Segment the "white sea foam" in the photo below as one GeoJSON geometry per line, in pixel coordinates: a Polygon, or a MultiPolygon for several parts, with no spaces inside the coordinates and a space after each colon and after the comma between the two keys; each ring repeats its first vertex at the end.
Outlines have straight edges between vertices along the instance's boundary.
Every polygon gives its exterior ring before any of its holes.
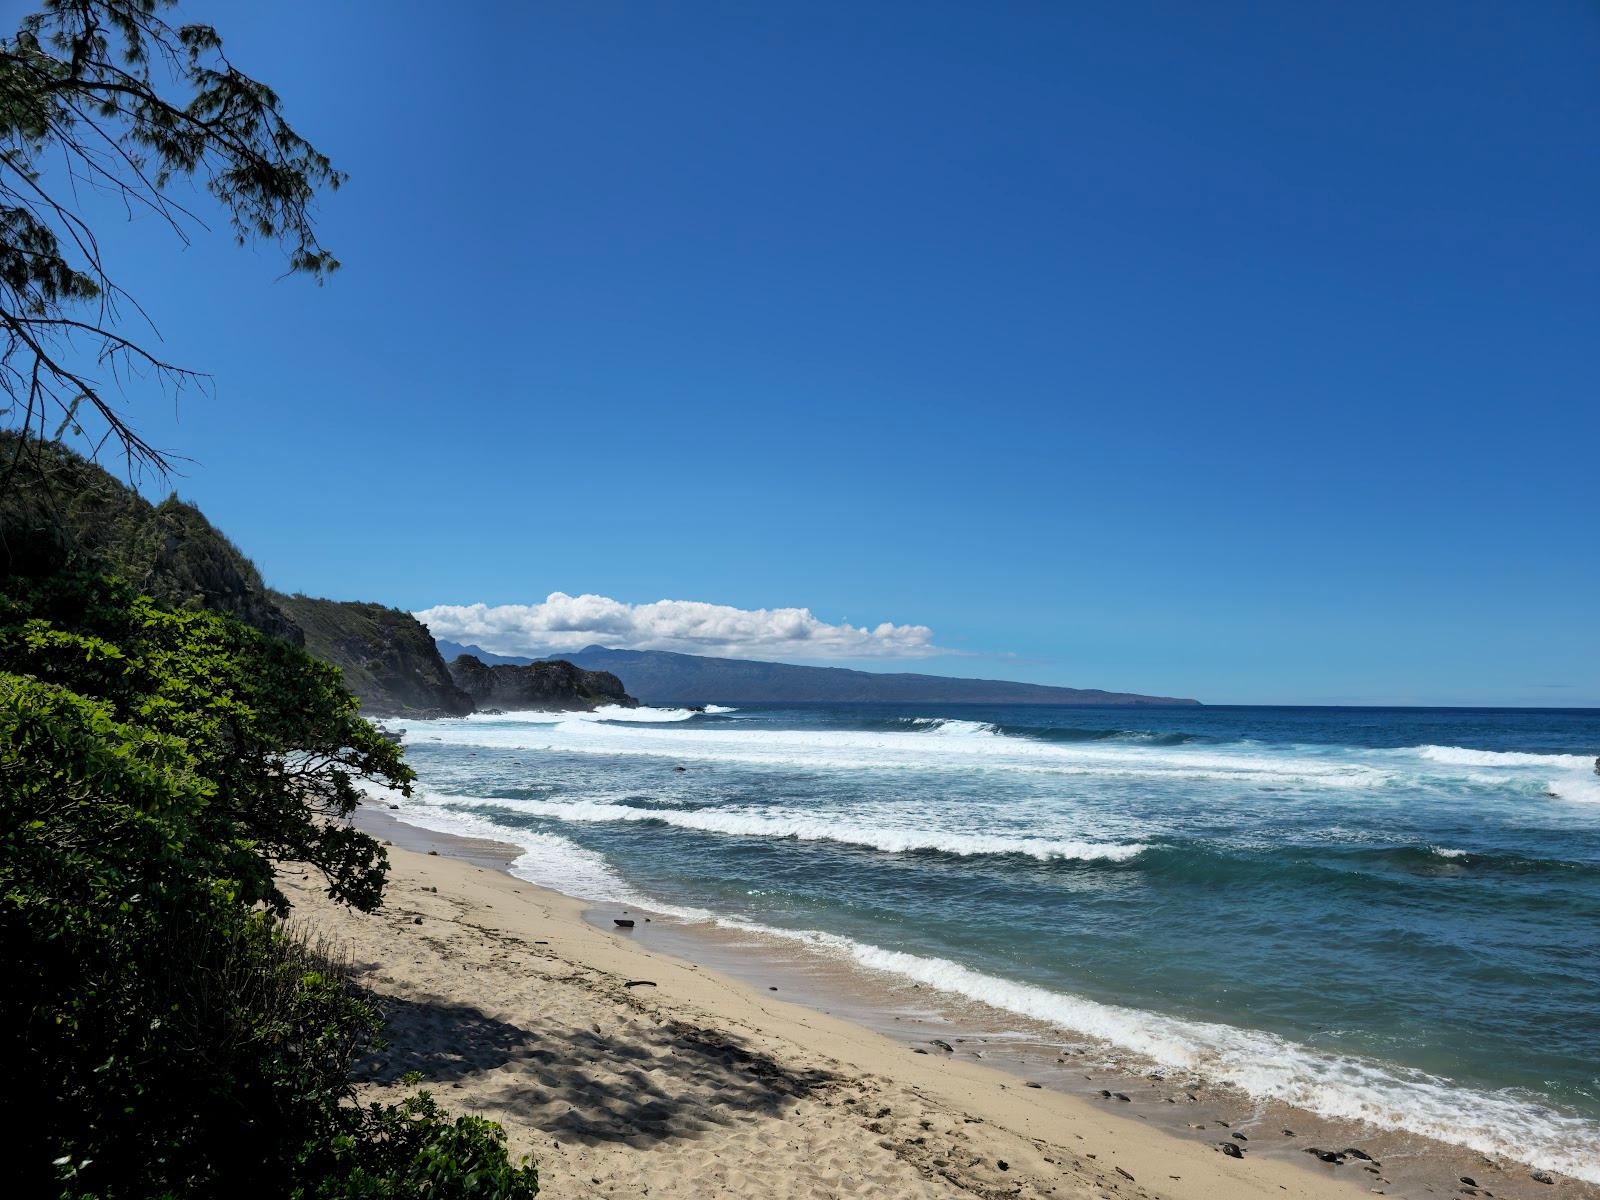
{"type": "Polygon", "coordinates": [[[401,797],[398,793],[368,786],[367,792],[378,800],[398,804],[401,818],[408,824],[441,833],[506,842],[519,847],[524,852],[509,866],[512,874],[582,899],[628,903],[638,899],[632,888],[610,868],[602,856],[556,834],[508,827],[475,813],[421,803],[401,797]]]}
{"type": "Polygon", "coordinates": [[[782,929],[737,919],[715,918],[718,925],[805,944],[878,973],[915,982],[1012,1014],[1044,1022],[1062,1031],[1096,1038],[1176,1071],[1236,1087],[1257,1098],[1278,1100],[1326,1117],[1367,1122],[1383,1128],[1399,1129],[1567,1174],[1600,1183],[1600,1124],[1549,1108],[1511,1090],[1488,1092],[1466,1088],[1431,1074],[1348,1055],[1323,1053],[1269,1033],[1112,1005],[979,972],[946,959],[890,950],[831,933],[782,929]]]}
{"type": "Polygon", "coordinates": [[[739,809],[642,808],[595,801],[555,801],[502,797],[473,797],[430,792],[423,801],[429,808],[445,804],[456,810],[492,806],[535,817],[578,823],[658,822],[678,828],[732,836],[829,842],[866,847],[888,853],[935,851],[964,856],[1018,854],[1041,860],[1127,861],[1149,848],[1141,843],[1094,843],[1078,840],[862,825],[836,819],[823,819],[803,812],[739,809]]]}
{"type": "Polygon", "coordinates": [[[1573,754],[1549,754],[1491,751],[1449,746],[1425,745],[1416,749],[1416,754],[1429,761],[1446,765],[1499,768],[1535,767],[1545,769],[1594,771],[1596,758],[1573,754]]]}
{"type": "MultiPolygon", "coordinates": [[[[637,892],[598,855],[558,835],[502,825],[488,816],[459,810],[458,804],[494,803],[529,813],[577,821],[639,820],[696,821],[718,832],[739,832],[740,814],[702,810],[646,810],[611,804],[472,799],[434,794],[424,802],[383,795],[400,804],[405,821],[438,831],[510,841],[524,850],[511,869],[516,876],[588,900],[629,905],[676,918],[799,943],[893,979],[913,981],[1006,1013],[1043,1022],[1067,1033],[1096,1038],[1167,1068],[1237,1087],[1254,1097],[1280,1100],[1324,1116],[1404,1130],[1600,1183],[1600,1124],[1546,1107],[1524,1093],[1467,1089],[1431,1074],[1354,1056],[1320,1052],[1272,1034],[1214,1022],[1196,1021],[1105,1003],[983,973],[947,959],[892,950],[823,931],[786,929],[659,901],[637,892]]],[[[786,818],[768,818],[760,835],[801,837],[825,831],[833,841],[854,837],[831,824],[781,834],[786,818]]],[[[1430,847],[1436,855],[1454,859],[1465,852],[1446,847],[1430,847]]],[[[1095,847],[1122,852],[1132,847],[1095,847]]]]}
{"type": "MultiPolygon", "coordinates": [[[[434,733],[438,732],[433,726],[458,727],[466,730],[529,726],[549,727],[566,723],[601,722],[616,722],[650,724],[684,722],[699,714],[694,710],[686,708],[655,708],[644,706],[632,708],[618,705],[606,705],[591,711],[573,711],[521,710],[472,714],[467,717],[438,722],[413,722],[418,726],[426,725],[434,733]]],[[[438,740],[455,740],[447,736],[438,740]]],[[[705,711],[713,711],[709,705],[705,711]]]]}
{"type": "Polygon", "coordinates": [[[648,707],[628,708],[620,706],[603,706],[587,716],[596,720],[630,723],[672,723],[690,720],[698,714],[693,709],[681,708],[654,708],[648,707]]]}
{"type": "MultiPolygon", "coordinates": [[[[773,807],[637,808],[613,802],[445,797],[402,804],[404,818],[434,828],[499,838],[524,847],[513,873],[572,894],[801,943],[867,968],[1104,1041],[1158,1063],[1337,1118],[1364,1120],[1517,1159],[1600,1183],[1600,1124],[1551,1109],[1526,1092],[1472,1090],[1422,1072],[1356,1057],[1323,1053],[1268,1033],[1115,1006],[986,974],[947,959],[904,953],[820,931],[785,930],[655,901],[636,892],[597,855],[558,835],[500,827],[490,818],[451,810],[458,805],[497,805],[522,814],[576,823],[652,821],[721,835],[848,843],[892,853],[926,849],[958,854],[1027,854],[1036,858],[1133,859],[1160,829],[1086,824],[1046,799],[1007,801],[1000,833],[995,809],[966,792],[959,807],[874,801],[847,813],[773,807]],[[927,828],[946,819],[960,829],[927,828]]],[[[1152,746],[1134,743],[1060,743],[1007,735],[984,723],[928,717],[898,730],[772,729],[765,720],[691,722],[689,710],[656,709],[590,714],[510,714],[454,721],[412,723],[408,740],[436,739],[461,745],[800,769],[806,772],[947,771],[969,782],[994,772],[1032,773],[1046,780],[1042,794],[1062,791],[1047,782],[1052,775],[1176,784],[1213,780],[1237,794],[1250,790],[1382,789],[1392,801],[1489,789],[1523,804],[1543,790],[1567,800],[1600,803],[1600,780],[1587,756],[1488,751],[1446,745],[1395,750],[1251,745],[1152,746]]],[[[906,794],[942,788],[949,780],[916,776],[906,794]]],[[[1442,861],[1463,858],[1467,852],[1440,844],[1428,849],[1442,861]]],[[[688,797],[698,775],[690,775],[670,796],[688,797]]],[[[1349,832],[1357,842],[1373,835],[1365,822],[1349,832]]]]}
{"type": "Polygon", "coordinates": [[[1276,1099],[1328,1117],[1364,1121],[1527,1162],[1600,1183],[1600,1125],[1540,1105],[1510,1091],[1486,1092],[1463,1088],[1430,1074],[1345,1055],[1325,1054],[1268,1033],[1208,1022],[1190,1021],[1099,1002],[977,972],[949,960],[884,949],[832,934],[753,927],[763,932],[805,942],[846,957],[867,968],[908,979],[1012,1013],[1103,1040],[1167,1067],[1238,1087],[1255,1097],[1276,1099]]]}
{"type": "Polygon", "coordinates": [[[1464,1088],[1433,1075],[1352,1056],[1323,1053],[1272,1034],[1213,1022],[1193,1021],[1101,1002],[979,972],[948,959],[911,954],[820,931],[786,929],[654,900],[631,887],[598,855],[556,835],[508,827],[473,814],[402,801],[403,819],[426,828],[511,842],[525,851],[511,867],[516,876],[587,900],[624,904],[694,923],[703,923],[800,944],[896,980],[913,981],[1012,1015],[1043,1022],[1067,1033],[1096,1038],[1167,1068],[1237,1087],[1255,1097],[1279,1100],[1331,1118],[1365,1121],[1381,1127],[1400,1129],[1600,1183],[1600,1125],[1556,1111],[1511,1091],[1485,1092],[1464,1088]]]}
{"type": "Polygon", "coordinates": [[[1382,788],[1396,777],[1389,765],[1359,762],[1324,754],[1247,747],[1238,750],[1097,743],[1057,743],[1004,735],[981,723],[929,718],[926,726],[904,730],[777,729],[733,723],[681,724],[692,714],[685,710],[621,710],[635,715],[628,719],[604,710],[595,714],[505,714],[460,720],[413,723],[407,740],[521,750],[551,750],[598,755],[659,757],[819,770],[924,770],[985,771],[1140,779],[1207,780],[1249,787],[1382,788]],[[651,728],[669,722],[675,728],[651,728]]]}
{"type": "Polygon", "coordinates": [[[712,704],[708,704],[704,706],[704,711],[708,714],[723,714],[732,713],[738,711],[736,708],[712,704]]]}
{"type": "Polygon", "coordinates": [[[1551,793],[1562,799],[1579,802],[1600,804],[1600,776],[1574,773],[1546,781],[1545,787],[1551,793]]]}
{"type": "Polygon", "coordinates": [[[1587,803],[1600,803],[1600,776],[1596,772],[1596,759],[1588,755],[1490,751],[1450,746],[1424,745],[1414,750],[1425,761],[1446,766],[1468,768],[1462,776],[1474,783],[1492,786],[1519,783],[1525,787],[1535,787],[1559,799],[1587,803]]]}
{"type": "Polygon", "coordinates": [[[909,723],[930,733],[944,736],[965,737],[980,736],[997,737],[1001,735],[995,725],[989,723],[949,718],[913,718],[909,723]]]}

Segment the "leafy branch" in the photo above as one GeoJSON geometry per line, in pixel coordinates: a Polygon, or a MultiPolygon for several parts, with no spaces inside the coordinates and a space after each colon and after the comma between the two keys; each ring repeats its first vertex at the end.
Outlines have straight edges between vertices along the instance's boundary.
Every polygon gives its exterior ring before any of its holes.
{"type": "MultiPolygon", "coordinates": [[[[346,177],[284,120],[277,93],[233,66],[214,27],[170,23],[162,16],[174,0],[47,0],[42,11],[26,16],[14,37],[0,40],[0,421],[51,440],[71,435],[90,437],[96,454],[109,444],[121,453],[130,474],[148,469],[167,474],[175,459],[146,440],[120,412],[113,395],[131,378],[150,379],[175,393],[207,384],[204,374],[169,361],[122,329],[132,315],[155,337],[149,317],[110,274],[94,230],[82,214],[82,191],[112,197],[131,216],[154,213],[183,242],[205,222],[171,195],[176,181],[198,182],[214,198],[239,244],[259,239],[280,244],[291,272],[323,279],[340,264],[316,237],[311,208],[319,189],[336,190],[346,177]]],[[[9,487],[35,439],[21,438],[0,470],[0,494],[9,487]]]]}

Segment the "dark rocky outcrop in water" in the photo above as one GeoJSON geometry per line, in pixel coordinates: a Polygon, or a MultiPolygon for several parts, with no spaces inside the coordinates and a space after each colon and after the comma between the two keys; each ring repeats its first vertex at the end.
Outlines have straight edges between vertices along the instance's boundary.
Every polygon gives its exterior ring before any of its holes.
{"type": "MultiPolygon", "coordinates": [[[[1020,703],[1069,706],[1139,706],[1196,705],[1196,700],[994,680],[947,677],[913,673],[886,673],[712,657],[671,652],[619,650],[593,645],[562,657],[584,669],[610,671],[644,704],[843,702],[982,704],[1020,703]]],[[[490,654],[475,646],[441,640],[440,649],[447,661],[465,653],[492,663],[532,663],[535,659],[490,654]]]]}
{"type": "Polygon", "coordinates": [[[478,710],[554,710],[591,709],[611,705],[635,707],[639,702],[628,694],[616,675],[602,671],[588,671],[562,660],[516,665],[509,664],[489,665],[472,655],[461,655],[449,663],[449,672],[456,686],[472,700],[478,710]]]}
{"type": "Polygon", "coordinates": [[[345,685],[361,700],[364,715],[427,717],[466,715],[474,710],[473,700],[455,685],[427,628],[409,613],[377,604],[280,595],[274,599],[303,632],[306,651],[342,669],[345,685]]]}

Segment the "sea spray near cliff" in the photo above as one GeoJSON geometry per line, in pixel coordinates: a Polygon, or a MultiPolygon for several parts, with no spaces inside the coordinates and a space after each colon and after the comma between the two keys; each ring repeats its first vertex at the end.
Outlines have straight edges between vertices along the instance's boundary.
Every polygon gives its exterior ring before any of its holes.
{"type": "Polygon", "coordinates": [[[1332,1115],[1358,1117],[1600,1179],[1600,1084],[1594,1076],[1594,995],[1600,994],[1600,807],[1582,799],[1600,743],[1600,714],[1292,710],[1046,711],[1014,707],[933,711],[871,706],[783,709],[741,706],[738,712],[519,714],[408,724],[407,745],[425,786],[401,815],[431,827],[505,838],[525,847],[518,874],[576,894],[784,937],[894,979],[917,982],[1183,1069],[1332,1115]]]}

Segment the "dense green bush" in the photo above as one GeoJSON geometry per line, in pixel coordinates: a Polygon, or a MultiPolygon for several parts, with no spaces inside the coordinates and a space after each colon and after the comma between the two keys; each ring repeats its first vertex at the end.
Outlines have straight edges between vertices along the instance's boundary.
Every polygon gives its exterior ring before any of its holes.
{"type": "Polygon", "coordinates": [[[355,1105],[350,1064],[379,1030],[375,1011],[323,955],[286,931],[274,863],[305,862],[322,875],[329,896],[367,911],[380,903],[387,862],[381,845],[337,819],[353,811],[362,779],[405,788],[413,777],[396,749],[362,719],[334,669],[234,619],[204,611],[168,612],[114,580],[81,571],[0,579],[0,979],[0,1069],[11,1083],[0,1092],[0,1112],[14,1148],[11,1179],[28,1195],[94,1196],[528,1197],[538,1190],[533,1170],[509,1165],[497,1126],[471,1119],[451,1120],[423,1095],[394,1108],[355,1105]]]}
{"type": "Polygon", "coordinates": [[[330,896],[368,911],[380,898],[387,861],[375,840],[329,818],[347,817],[358,803],[360,778],[406,788],[413,777],[398,749],[358,715],[357,703],[342,686],[337,670],[238,621],[206,611],[167,612],[113,580],[86,574],[60,573],[41,579],[13,579],[0,596],[0,666],[102,701],[110,714],[140,730],[180,738],[189,759],[189,771],[207,790],[208,800],[195,814],[200,852],[227,854],[244,903],[266,902],[281,912],[286,907],[272,880],[271,861],[289,859],[311,863],[327,877],[330,896]]]}
{"type": "Polygon", "coordinates": [[[408,1200],[413,1197],[457,1196],[501,1200],[529,1200],[538,1193],[537,1174],[531,1167],[510,1165],[505,1154],[503,1130],[493,1123],[470,1115],[450,1119],[425,1091],[396,1105],[368,1107],[357,1132],[318,1146],[318,1161],[308,1163],[304,1176],[315,1181],[294,1192],[294,1200],[408,1200]]]}
{"type": "Polygon", "coordinates": [[[304,641],[299,628],[275,605],[254,564],[194,506],[172,495],[155,505],[101,467],[60,445],[0,430],[0,482],[20,455],[25,486],[0,487],[0,573],[40,577],[87,566],[113,574],[166,609],[219,611],[298,646],[304,641]]]}

